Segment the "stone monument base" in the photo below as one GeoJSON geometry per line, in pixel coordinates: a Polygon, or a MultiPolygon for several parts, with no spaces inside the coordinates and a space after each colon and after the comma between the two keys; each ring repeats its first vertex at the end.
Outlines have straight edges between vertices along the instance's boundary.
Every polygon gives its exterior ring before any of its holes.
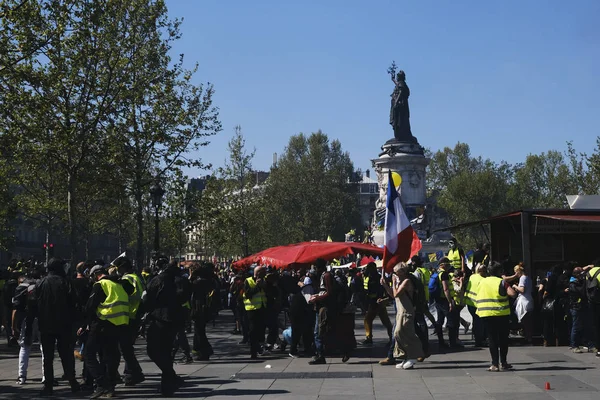
{"type": "Polygon", "coordinates": [[[384,227],[385,208],[387,195],[388,173],[390,171],[400,174],[402,181],[398,190],[404,210],[409,220],[416,218],[423,212],[426,202],[426,183],[425,178],[426,168],[430,161],[425,157],[423,147],[416,142],[405,142],[393,139],[388,141],[381,147],[382,151],[377,158],[372,160],[372,164],[377,174],[380,192],[380,196],[376,204],[376,210],[374,214],[373,243],[378,246],[382,246],[385,234],[383,230],[378,230],[377,226],[384,227]]]}

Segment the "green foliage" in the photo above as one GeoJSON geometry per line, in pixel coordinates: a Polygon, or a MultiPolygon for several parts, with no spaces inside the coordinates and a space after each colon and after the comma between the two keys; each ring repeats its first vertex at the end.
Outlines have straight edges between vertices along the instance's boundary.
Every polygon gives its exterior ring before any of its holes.
{"type": "Polygon", "coordinates": [[[337,139],[330,142],[326,134],[319,131],[308,136],[303,134],[292,136],[276,167],[272,171],[265,187],[265,212],[264,221],[266,225],[263,234],[269,238],[268,242],[273,245],[291,243],[308,240],[325,240],[329,234],[335,240],[343,240],[345,232],[353,227],[360,226],[360,217],[357,204],[357,187],[352,182],[354,178],[354,168],[348,153],[343,151],[340,143],[337,139]]]}
{"type": "MultiPolygon", "coordinates": [[[[597,194],[600,181],[600,138],[598,138],[598,145],[593,154],[576,153],[569,142],[566,157],[561,152],[552,150],[535,155],[529,154],[524,163],[511,165],[504,162],[496,163],[481,157],[473,157],[467,144],[459,143],[452,149],[447,147],[434,153],[428,152],[431,163],[428,169],[427,182],[429,194],[438,193],[438,205],[448,212],[452,225],[485,219],[506,212],[523,209],[548,208],[566,208],[566,194],[597,194]]],[[[470,245],[485,238],[480,227],[465,229],[455,233],[463,243],[470,245]]]]}
{"type": "Polygon", "coordinates": [[[255,151],[248,152],[240,126],[236,126],[234,135],[228,144],[228,158],[225,163],[207,183],[200,202],[200,225],[198,225],[199,237],[196,243],[206,255],[221,254],[229,256],[234,255],[247,255],[260,249],[261,233],[260,225],[261,217],[261,190],[255,187],[257,183],[252,165],[255,151]]]}
{"type": "Polygon", "coordinates": [[[136,258],[140,263],[144,247],[144,226],[150,222],[147,215],[149,185],[158,177],[166,181],[174,179],[183,167],[203,167],[201,160],[189,158],[189,154],[208,144],[207,139],[220,130],[217,108],[212,105],[213,86],[192,83],[195,71],[183,69],[183,55],[176,62],[169,56],[174,42],[180,38],[179,21],[169,19],[164,0],[99,1],[79,0],[5,0],[0,3],[0,137],[9,150],[11,172],[20,212],[50,230],[67,230],[73,258],[80,255],[79,246],[95,233],[117,233],[121,243],[125,243],[133,235],[129,226],[135,225],[136,258]]]}
{"type": "Polygon", "coordinates": [[[546,153],[542,152],[540,155],[528,155],[524,163],[516,166],[515,171],[513,188],[514,204],[518,208],[563,208],[567,206],[565,195],[570,194],[574,194],[576,190],[573,178],[573,174],[569,167],[565,162],[563,154],[557,151],[549,151],[546,153]]]}

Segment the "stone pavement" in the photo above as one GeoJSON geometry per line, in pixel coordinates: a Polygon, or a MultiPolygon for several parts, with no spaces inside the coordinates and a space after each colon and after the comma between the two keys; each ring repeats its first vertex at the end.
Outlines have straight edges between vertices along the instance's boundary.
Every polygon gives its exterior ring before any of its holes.
{"type": "MultiPolygon", "coordinates": [[[[485,370],[489,365],[489,352],[485,349],[473,349],[470,335],[460,335],[467,347],[463,350],[435,354],[409,371],[376,364],[384,356],[387,339],[381,324],[376,320],[375,345],[370,347],[359,346],[347,364],[342,364],[339,357],[328,357],[327,365],[309,366],[306,358],[292,359],[282,354],[276,354],[257,360],[249,360],[247,347],[237,346],[240,337],[227,333],[232,329],[231,316],[227,311],[213,327],[209,327],[209,337],[217,355],[208,363],[195,362],[189,365],[177,365],[175,370],[186,378],[186,385],[175,396],[179,398],[219,400],[273,399],[324,400],[342,398],[368,400],[372,399],[449,400],[457,399],[482,400],[583,400],[600,399],[600,360],[592,354],[573,354],[565,347],[554,348],[532,347],[510,347],[509,360],[516,369],[511,372],[490,373],[485,370]],[[551,390],[544,390],[545,382],[550,382],[551,390]]],[[[17,354],[2,341],[0,345],[0,398],[19,399],[36,398],[40,388],[41,367],[39,349],[33,354],[29,368],[28,384],[16,386],[17,354]]],[[[159,379],[158,370],[145,354],[145,345],[142,340],[137,347],[138,356],[147,378],[146,382],[132,388],[117,386],[117,398],[122,399],[161,399],[157,391],[159,379]]],[[[55,391],[55,398],[75,399],[85,397],[81,394],[71,395],[62,381],[55,391]]],[[[357,340],[362,340],[363,324],[357,315],[356,331],[357,340]]],[[[56,360],[56,376],[63,374],[60,362],[56,360]]],[[[435,337],[431,336],[432,348],[436,353],[435,337]]],[[[77,371],[81,373],[82,363],[77,360],[77,371]]]]}

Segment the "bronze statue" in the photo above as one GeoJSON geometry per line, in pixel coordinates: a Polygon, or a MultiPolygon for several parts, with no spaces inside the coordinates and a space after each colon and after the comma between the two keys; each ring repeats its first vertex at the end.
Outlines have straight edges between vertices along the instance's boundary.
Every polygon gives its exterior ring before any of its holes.
{"type": "Polygon", "coordinates": [[[395,87],[391,96],[390,125],[392,125],[394,132],[394,136],[396,140],[402,142],[417,143],[416,139],[412,134],[410,124],[410,116],[408,99],[410,95],[410,91],[405,81],[406,77],[404,71],[400,70],[396,75],[396,65],[394,61],[388,70],[395,87]]]}

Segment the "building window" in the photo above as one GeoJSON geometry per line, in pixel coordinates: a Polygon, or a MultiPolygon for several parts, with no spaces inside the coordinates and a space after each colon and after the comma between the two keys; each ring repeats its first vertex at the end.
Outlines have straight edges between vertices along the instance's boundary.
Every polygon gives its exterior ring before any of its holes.
{"type": "Polygon", "coordinates": [[[374,184],[370,184],[369,191],[371,194],[376,193],[377,188],[376,186],[378,185],[374,184]]]}

